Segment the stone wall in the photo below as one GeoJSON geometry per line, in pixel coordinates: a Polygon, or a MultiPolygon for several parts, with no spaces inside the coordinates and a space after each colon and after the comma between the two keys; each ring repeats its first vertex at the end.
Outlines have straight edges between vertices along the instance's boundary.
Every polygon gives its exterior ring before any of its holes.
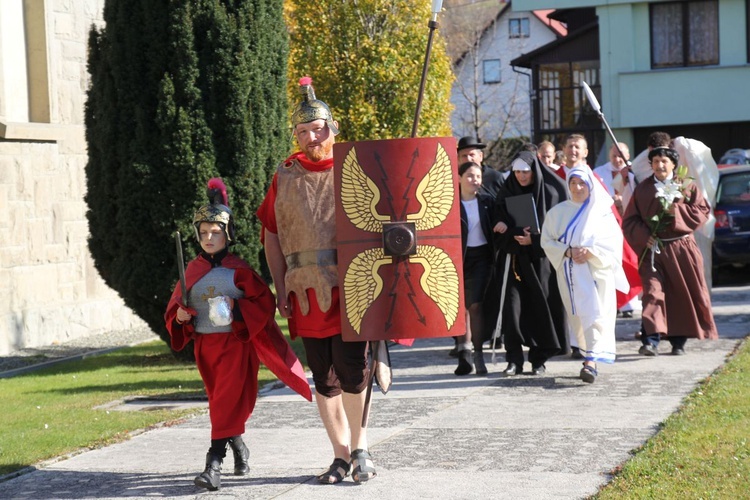
{"type": "Polygon", "coordinates": [[[92,23],[101,23],[103,0],[21,0],[28,15],[44,15],[50,123],[15,123],[0,116],[4,137],[0,139],[0,214],[0,226],[3,236],[0,240],[0,356],[20,348],[52,344],[105,331],[145,327],[145,323],[130,311],[116,293],[107,287],[96,271],[87,246],[88,230],[84,197],[86,188],[85,167],[87,159],[83,123],[85,93],[88,83],[86,64],[88,31],[92,23]]]}

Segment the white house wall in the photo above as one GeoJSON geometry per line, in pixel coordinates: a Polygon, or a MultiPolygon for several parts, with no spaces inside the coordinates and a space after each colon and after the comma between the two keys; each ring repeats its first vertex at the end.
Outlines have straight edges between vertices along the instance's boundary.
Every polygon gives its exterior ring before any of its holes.
{"type": "Polygon", "coordinates": [[[476,51],[478,61],[476,78],[477,92],[473,90],[475,79],[472,55],[468,53],[455,69],[456,79],[453,85],[451,100],[454,109],[451,120],[454,136],[475,135],[472,102],[479,102],[479,137],[484,141],[493,141],[501,136],[505,138],[531,135],[530,115],[529,76],[515,72],[509,62],[524,53],[529,52],[556,39],[554,32],[530,12],[504,12],[498,21],[485,32],[476,51]],[[501,83],[483,84],[482,71],[482,59],[501,59],[501,83]],[[529,18],[530,36],[526,38],[509,38],[509,19],[529,18]]]}

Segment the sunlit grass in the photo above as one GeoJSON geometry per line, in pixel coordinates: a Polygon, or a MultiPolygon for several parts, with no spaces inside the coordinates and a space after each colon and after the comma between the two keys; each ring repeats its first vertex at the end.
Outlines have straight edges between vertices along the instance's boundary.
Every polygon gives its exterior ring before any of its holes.
{"type": "MultiPolygon", "coordinates": [[[[130,432],[184,417],[202,411],[196,409],[137,411],[120,411],[95,408],[125,398],[141,396],[182,399],[193,398],[204,394],[203,384],[194,363],[176,360],[162,340],[123,349],[107,354],[59,364],[51,367],[10,378],[0,379],[0,476],[27,466],[83,448],[93,448],[127,438],[130,432]]],[[[259,374],[259,386],[274,381],[276,377],[262,365],[259,374]]],[[[291,344],[304,364],[302,343],[297,340],[291,344]]],[[[283,331],[287,331],[286,321],[279,321],[283,331]]]]}
{"type": "Polygon", "coordinates": [[[748,498],[750,490],[750,344],[746,340],[735,356],[716,374],[708,379],[688,397],[680,411],[668,418],[657,435],[653,438],[626,463],[613,480],[594,498],[601,499],[642,498],[677,499],[748,498]]]}

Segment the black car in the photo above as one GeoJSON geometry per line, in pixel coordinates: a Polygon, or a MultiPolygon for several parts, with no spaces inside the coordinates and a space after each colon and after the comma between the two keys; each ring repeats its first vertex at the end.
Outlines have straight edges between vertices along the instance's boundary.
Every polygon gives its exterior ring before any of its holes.
{"type": "Polygon", "coordinates": [[[713,274],[715,281],[719,270],[723,266],[743,267],[750,262],[750,164],[721,167],[714,212],[716,218],[715,229],[715,238],[713,244],[713,274]]]}

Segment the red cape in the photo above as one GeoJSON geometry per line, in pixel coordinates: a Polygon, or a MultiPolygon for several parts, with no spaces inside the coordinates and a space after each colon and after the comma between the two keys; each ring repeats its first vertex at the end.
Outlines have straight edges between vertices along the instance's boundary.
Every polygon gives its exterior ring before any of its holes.
{"type": "MultiPolygon", "coordinates": [[[[286,385],[309,401],[312,401],[312,394],[303,367],[284,337],[274,318],[275,306],[271,293],[267,304],[260,304],[244,299],[239,299],[238,302],[243,318],[248,321],[233,321],[232,326],[233,334],[240,342],[250,342],[254,348],[260,361],[264,364],[286,385]],[[260,305],[267,317],[265,324],[257,312],[260,305]]],[[[192,324],[177,325],[175,320],[177,311],[182,304],[180,287],[176,286],[171,297],[164,317],[171,339],[172,348],[178,351],[184,348],[196,335],[192,324]]],[[[199,256],[188,264],[186,271],[186,286],[188,290],[211,270],[211,263],[199,256]]],[[[250,267],[245,261],[230,253],[222,259],[221,266],[232,269],[246,269],[251,271],[255,284],[267,287],[263,280],[250,267]]]]}

